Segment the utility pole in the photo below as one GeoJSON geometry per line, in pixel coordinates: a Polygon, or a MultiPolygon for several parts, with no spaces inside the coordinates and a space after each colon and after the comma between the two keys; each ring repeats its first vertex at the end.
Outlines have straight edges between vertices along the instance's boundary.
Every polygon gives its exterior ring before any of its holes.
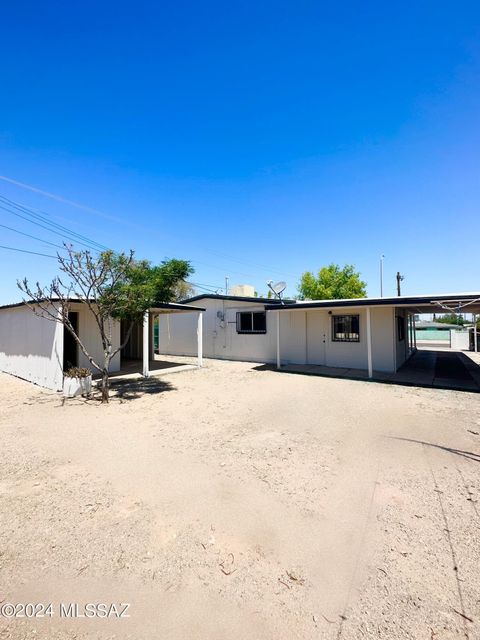
{"type": "Polygon", "coordinates": [[[401,273],[397,271],[396,277],[397,283],[397,295],[400,296],[401,296],[401,283],[404,279],[404,276],[400,274],[401,273]]]}
{"type": "Polygon", "coordinates": [[[385,258],[384,254],[381,254],[380,261],[380,297],[383,297],[383,266],[384,258],[385,258]]]}

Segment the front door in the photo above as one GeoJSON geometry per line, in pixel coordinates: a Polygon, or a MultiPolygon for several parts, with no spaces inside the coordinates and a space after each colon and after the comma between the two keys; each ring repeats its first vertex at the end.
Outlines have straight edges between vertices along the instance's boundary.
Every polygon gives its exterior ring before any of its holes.
{"type": "Polygon", "coordinates": [[[328,316],[325,311],[307,310],[306,314],[307,362],[309,364],[326,365],[326,353],[327,331],[328,316]]]}
{"type": "MultiPolygon", "coordinates": [[[[72,367],[78,367],[78,345],[75,339],[69,330],[64,325],[63,366],[63,370],[65,371],[72,367]]],[[[69,319],[76,334],[78,335],[78,312],[69,312],[69,319]]]]}

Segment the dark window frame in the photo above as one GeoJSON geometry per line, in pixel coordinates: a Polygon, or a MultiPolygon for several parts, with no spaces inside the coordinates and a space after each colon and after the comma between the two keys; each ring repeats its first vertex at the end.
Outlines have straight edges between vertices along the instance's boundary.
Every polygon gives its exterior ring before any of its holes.
{"type": "Polygon", "coordinates": [[[266,321],[266,311],[238,311],[236,314],[236,328],[237,334],[267,334],[266,321]],[[255,324],[254,316],[263,316],[263,322],[260,323],[265,327],[258,330],[254,328],[255,324]],[[242,326],[245,327],[245,325],[242,321],[242,317],[250,315],[250,328],[242,328],[242,326]]]}
{"type": "Polygon", "coordinates": [[[332,315],[332,322],[331,326],[332,332],[332,342],[360,343],[360,314],[339,314],[337,315],[332,315]],[[340,326],[343,322],[343,327],[340,326]],[[340,330],[341,327],[344,330],[340,330]]]}

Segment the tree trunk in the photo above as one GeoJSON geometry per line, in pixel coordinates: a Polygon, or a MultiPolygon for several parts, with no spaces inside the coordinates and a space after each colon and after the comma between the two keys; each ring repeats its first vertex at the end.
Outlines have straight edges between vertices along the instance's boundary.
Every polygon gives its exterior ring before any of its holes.
{"type": "Polygon", "coordinates": [[[108,368],[104,368],[102,372],[102,403],[108,403],[109,401],[109,373],[108,368]]]}

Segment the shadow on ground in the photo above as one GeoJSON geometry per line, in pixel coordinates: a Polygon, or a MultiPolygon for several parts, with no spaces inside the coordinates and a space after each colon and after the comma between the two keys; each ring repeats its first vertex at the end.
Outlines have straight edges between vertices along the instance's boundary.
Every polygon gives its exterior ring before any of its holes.
{"type": "MultiPolygon", "coordinates": [[[[169,382],[158,378],[151,377],[138,380],[111,380],[110,387],[111,397],[123,400],[134,400],[146,395],[154,395],[170,391],[176,390],[176,387],[169,382]]],[[[100,395],[100,390],[96,390],[96,394],[100,395]]]]}
{"type": "MultiPolygon", "coordinates": [[[[176,387],[169,382],[156,378],[150,378],[129,380],[110,380],[110,402],[120,401],[121,402],[126,402],[138,399],[146,395],[156,395],[176,390],[176,387]]],[[[101,403],[101,388],[93,384],[92,393],[88,396],[77,396],[73,398],[62,398],[61,406],[77,404],[93,404],[97,405],[101,403]]]]}
{"type": "Polygon", "coordinates": [[[471,452],[436,444],[414,439],[396,436],[388,436],[388,438],[402,441],[409,442],[435,448],[457,455],[468,459],[476,462],[480,462],[480,453],[471,452]]]}

